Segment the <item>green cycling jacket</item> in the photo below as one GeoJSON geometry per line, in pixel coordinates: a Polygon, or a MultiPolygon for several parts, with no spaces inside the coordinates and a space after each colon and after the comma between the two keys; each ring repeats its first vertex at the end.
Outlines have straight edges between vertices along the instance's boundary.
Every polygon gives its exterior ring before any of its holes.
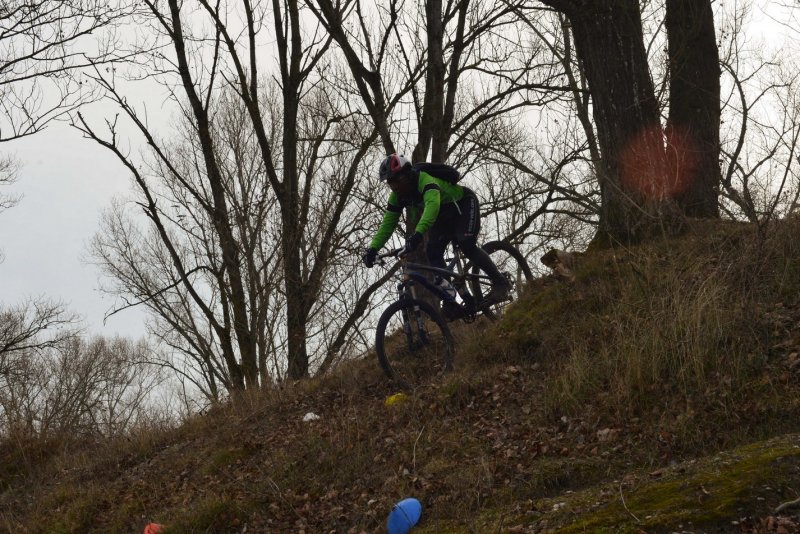
{"type": "Polygon", "coordinates": [[[394,192],[390,193],[382,222],[370,245],[373,249],[380,250],[390,238],[397,226],[403,209],[408,208],[412,218],[416,216],[421,207],[422,213],[416,226],[415,231],[423,234],[432,227],[438,216],[441,205],[449,202],[456,203],[464,197],[464,188],[435,177],[421,170],[418,174],[417,191],[409,197],[401,197],[394,192]]]}

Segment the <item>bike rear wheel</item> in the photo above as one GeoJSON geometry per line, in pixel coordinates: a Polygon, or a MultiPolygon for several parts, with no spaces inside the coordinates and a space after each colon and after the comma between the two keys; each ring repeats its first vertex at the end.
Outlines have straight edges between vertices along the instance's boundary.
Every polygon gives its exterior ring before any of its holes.
{"type": "MultiPolygon", "coordinates": [[[[491,241],[482,246],[483,250],[488,254],[499,270],[511,282],[510,299],[504,302],[480,307],[480,302],[486,297],[490,288],[488,281],[480,280],[474,278],[470,279],[470,290],[475,297],[481,310],[486,316],[494,320],[501,315],[504,308],[508,303],[517,299],[523,287],[533,280],[533,274],[525,258],[517,248],[505,241],[491,241]]],[[[473,265],[468,268],[472,274],[480,274],[480,269],[473,265]]]]}
{"type": "Polygon", "coordinates": [[[452,369],[454,353],[454,341],[448,326],[441,314],[426,302],[411,298],[406,298],[393,303],[383,313],[378,322],[376,334],[376,350],[379,362],[385,374],[404,387],[415,387],[427,378],[452,369]]]}

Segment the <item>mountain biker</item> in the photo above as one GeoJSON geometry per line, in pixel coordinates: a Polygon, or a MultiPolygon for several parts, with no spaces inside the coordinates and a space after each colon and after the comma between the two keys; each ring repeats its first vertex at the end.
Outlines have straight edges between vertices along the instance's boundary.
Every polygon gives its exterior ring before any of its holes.
{"type": "Polygon", "coordinates": [[[471,189],[438,178],[424,171],[414,169],[410,160],[401,155],[391,154],[382,161],[379,170],[379,180],[387,184],[391,190],[380,227],[362,257],[364,264],[370,268],[374,265],[378,252],[389,239],[396,228],[403,208],[409,209],[413,217],[421,207],[422,213],[413,233],[406,238],[404,247],[400,255],[410,254],[422,243],[425,232],[429,232],[428,243],[425,251],[430,265],[445,269],[444,251],[451,240],[458,245],[466,257],[487,274],[493,286],[484,303],[496,303],[508,299],[510,284],[484,250],[477,246],[477,237],[480,230],[479,200],[471,189]]]}

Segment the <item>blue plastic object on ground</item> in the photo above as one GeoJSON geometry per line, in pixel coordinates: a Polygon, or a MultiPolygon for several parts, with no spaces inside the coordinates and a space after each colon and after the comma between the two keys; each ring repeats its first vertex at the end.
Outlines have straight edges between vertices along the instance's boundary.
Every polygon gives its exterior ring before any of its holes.
{"type": "Polygon", "coordinates": [[[406,534],[414,526],[415,526],[421,517],[422,507],[421,503],[416,498],[408,498],[396,503],[388,517],[387,522],[387,529],[389,534],[406,534]]]}

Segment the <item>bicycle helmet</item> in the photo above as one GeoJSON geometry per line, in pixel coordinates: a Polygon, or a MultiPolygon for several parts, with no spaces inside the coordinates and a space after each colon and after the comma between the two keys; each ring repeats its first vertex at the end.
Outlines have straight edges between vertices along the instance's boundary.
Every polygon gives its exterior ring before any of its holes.
{"type": "Polygon", "coordinates": [[[384,182],[394,180],[399,175],[410,171],[412,167],[411,161],[403,155],[391,154],[384,159],[381,164],[379,170],[379,179],[384,182]]]}

